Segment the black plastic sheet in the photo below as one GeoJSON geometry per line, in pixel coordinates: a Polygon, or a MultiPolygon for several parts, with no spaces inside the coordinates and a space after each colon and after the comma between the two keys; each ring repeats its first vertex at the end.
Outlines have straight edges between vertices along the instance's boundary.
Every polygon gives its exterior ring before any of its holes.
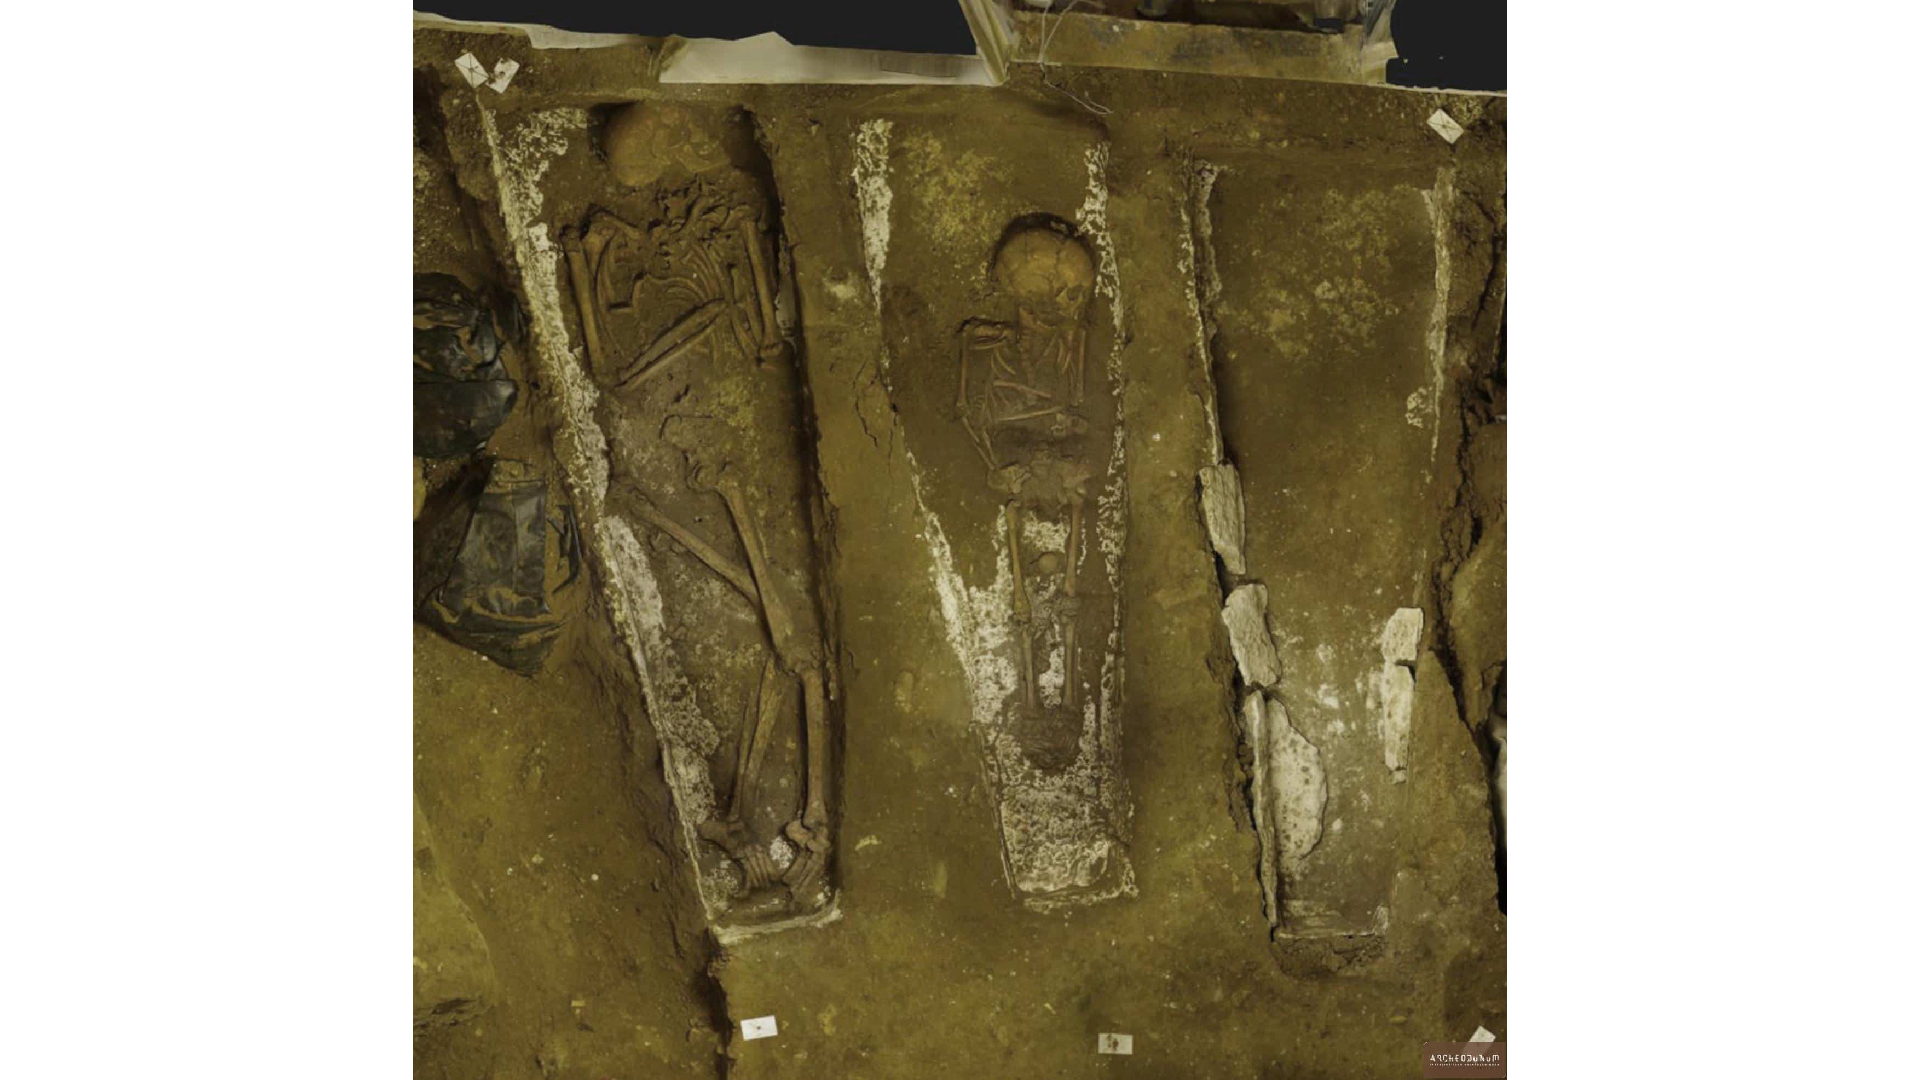
{"type": "Polygon", "coordinates": [[[547,517],[548,481],[529,464],[485,458],[470,465],[430,498],[415,526],[415,601],[417,618],[455,642],[479,652],[511,670],[529,674],[540,670],[566,620],[553,612],[548,598],[577,579],[580,569],[579,543],[571,513],[564,509],[556,520],[547,517]],[[549,529],[556,538],[565,577],[550,591],[549,529]]]}
{"type": "Polygon", "coordinates": [[[492,308],[450,274],[416,274],[414,294],[414,454],[426,458],[458,457],[479,449],[507,418],[517,398],[517,387],[500,361],[501,337],[492,308]]]}

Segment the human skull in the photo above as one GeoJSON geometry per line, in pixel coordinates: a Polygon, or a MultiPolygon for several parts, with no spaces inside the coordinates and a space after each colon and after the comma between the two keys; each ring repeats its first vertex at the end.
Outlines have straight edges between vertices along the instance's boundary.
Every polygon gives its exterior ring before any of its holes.
{"type": "Polygon", "coordinates": [[[1081,318],[1093,290],[1094,274],[1093,261],[1084,243],[1064,231],[1064,226],[1037,224],[1020,227],[1004,240],[995,256],[993,271],[998,287],[1012,298],[1023,314],[1039,324],[1051,326],[1075,323],[1081,318]]]}
{"type": "Polygon", "coordinates": [[[609,120],[602,137],[602,150],[617,182],[635,190],[651,185],[670,174],[696,175],[718,167],[739,164],[744,140],[736,122],[726,123],[722,136],[716,139],[686,107],[670,102],[635,102],[619,109],[609,120]]]}

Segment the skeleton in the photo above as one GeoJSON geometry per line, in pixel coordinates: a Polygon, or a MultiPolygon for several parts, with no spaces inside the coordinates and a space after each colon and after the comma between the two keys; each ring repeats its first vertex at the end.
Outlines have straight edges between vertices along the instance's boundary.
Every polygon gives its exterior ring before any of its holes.
{"type": "Polygon", "coordinates": [[[562,232],[561,240],[576,298],[580,298],[583,330],[595,371],[618,391],[632,391],[664,371],[668,364],[690,354],[723,325],[741,350],[767,361],[783,357],[786,343],[776,323],[771,282],[763,250],[762,223],[751,208],[726,201],[728,184],[697,181],[691,198],[664,200],[669,223],[646,231],[604,210],[593,213],[584,235],[570,229],[562,232]],[[613,312],[633,309],[649,276],[657,279],[670,295],[685,296],[690,308],[641,351],[612,339],[613,312]],[[634,250],[662,247],[667,270],[635,278],[627,297],[615,300],[611,278],[613,255],[623,245],[634,250]]]}
{"type": "MultiPolygon", "coordinates": [[[[603,209],[591,212],[584,230],[562,229],[561,238],[591,366],[601,384],[620,397],[640,395],[661,376],[677,369],[693,380],[714,376],[721,363],[789,364],[792,350],[778,323],[767,240],[768,204],[758,182],[675,106],[630,105],[610,122],[604,142],[609,166],[624,188],[654,191],[649,220],[639,224],[603,209]],[[624,340],[616,326],[633,318],[647,300],[679,310],[650,341],[624,340]]],[[[768,551],[764,514],[776,512],[785,491],[758,491],[742,466],[762,452],[767,403],[749,403],[724,418],[682,424],[671,414],[661,430],[678,444],[690,462],[688,488],[720,497],[746,559],[744,567],[689,527],[664,513],[646,493],[626,484],[611,492],[619,509],[669,537],[744,596],[757,612],[771,648],[745,712],[731,798],[697,830],[741,867],[740,899],[783,884],[800,907],[822,903],[831,835],[827,806],[828,701],[824,642],[807,572],[799,585],[783,574],[768,551]],[[766,837],[753,836],[747,812],[761,795],[761,771],[780,718],[788,713],[798,683],[805,759],[803,807],[781,830],[797,852],[783,872],[775,867],[766,837]]]]}
{"type": "Polygon", "coordinates": [[[1016,224],[1003,239],[992,264],[996,286],[1016,307],[1013,323],[974,319],[962,326],[956,408],[987,468],[989,485],[1002,496],[1013,578],[1012,622],[1017,634],[1021,677],[1020,725],[1030,756],[1043,765],[1064,766],[1074,749],[1060,739],[1078,732],[1081,694],[1078,637],[1080,603],[1078,569],[1085,530],[1087,486],[1094,473],[1087,460],[1089,419],[1085,411],[1086,313],[1095,277],[1089,251],[1062,221],[1049,220],[1016,224]],[[1033,576],[1061,578],[1052,613],[1062,630],[1066,718],[1044,718],[1034,663],[1034,609],[1029,586],[1033,576]],[[1028,563],[1022,552],[1022,515],[1063,515],[1068,527],[1065,553],[1043,552],[1028,563]]]}

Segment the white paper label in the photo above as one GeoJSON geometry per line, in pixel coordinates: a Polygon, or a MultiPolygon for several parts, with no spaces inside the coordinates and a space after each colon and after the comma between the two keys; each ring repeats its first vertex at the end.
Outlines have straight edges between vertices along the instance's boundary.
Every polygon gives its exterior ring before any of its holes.
{"type": "Polygon", "coordinates": [[[762,1017],[746,1019],[741,1022],[741,1030],[744,1039],[749,1040],[771,1037],[777,1035],[777,1024],[776,1017],[772,1015],[762,1017]]]}
{"type": "Polygon", "coordinates": [[[512,78],[520,66],[515,60],[504,58],[497,62],[493,70],[493,78],[486,84],[495,91],[503,93],[507,88],[512,78]]]}
{"type": "Polygon", "coordinates": [[[1123,1055],[1131,1055],[1133,1051],[1133,1039],[1130,1034],[1112,1033],[1100,1033],[1097,1042],[1097,1049],[1100,1054],[1123,1055]]]}
{"type": "Polygon", "coordinates": [[[455,66],[470,85],[476,88],[488,80],[489,76],[485,68],[479,60],[471,53],[465,53],[456,59],[455,66]]]}
{"type": "Polygon", "coordinates": [[[1464,132],[1462,126],[1443,110],[1436,109],[1427,121],[1428,125],[1446,141],[1450,144],[1454,143],[1464,132]]]}
{"type": "Polygon", "coordinates": [[[1477,1026],[1475,1031],[1468,1041],[1477,1043],[1482,1042],[1492,1042],[1497,1041],[1495,1035],[1482,1026],[1477,1026]]]}

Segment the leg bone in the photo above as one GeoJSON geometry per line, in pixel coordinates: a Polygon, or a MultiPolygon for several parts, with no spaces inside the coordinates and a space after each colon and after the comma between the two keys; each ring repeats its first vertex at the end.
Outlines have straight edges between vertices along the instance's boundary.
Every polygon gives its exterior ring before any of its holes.
{"type": "Polygon", "coordinates": [[[735,784],[731,800],[730,820],[740,821],[752,801],[774,720],[781,713],[784,700],[784,683],[774,657],[770,655],[763,669],[757,697],[756,715],[746,733],[741,746],[735,784]]]}
{"type": "Polygon", "coordinates": [[[1021,634],[1020,657],[1025,702],[1029,708],[1038,708],[1037,687],[1033,667],[1031,617],[1031,610],[1024,583],[1019,539],[1020,523],[1018,501],[1011,501],[1006,504],[1006,515],[1013,581],[1013,619],[1021,634]]]}
{"type": "Polygon", "coordinates": [[[723,472],[712,480],[712,486],[726,503],[747,554],[748,562],[759,591],[762,611],[774,649],[787,670],[798,673],[820,664],[811,642],[802,639],[799,624],[786,604],[783,592],[773,581],[756,520],[736,480],[723,472]]]}
{"type": "Polygon", "coordinates": [[[753,278],[763,331],[762,340],[763,348],[774,345],[780,336],[775,309],[770,275],[762,249],[761,238],[755,223],[750,220],[740,224],[742,239],[746,247],[753,278]]]}
{"type": "Polygon", "coordinates": [[[608,359],[596,316],[596,305],[590,264],[579,235],[571,229],[562,232],[561,240],[568,267],[570,279],[580,317],[590,364],[596,372],[605,372],[608,359]]]}
{"type": "Polygon", "coordinates": [[[732,585],[757,606],[761,603],[759,593],[746,569],[724,555],[686,527],[661,512],[643,495],[636,493],[626,493],[621,496],[621,507],[667,534],[732,585]]]}
{"type": "Polygon", "coordinates": [[[618,388],[624,390],[637,386],[664,370],[667,363],[683,354],[708,333],[714,323],[721,316],[724,302],[715,300],[707,303],[693,310],[663,332],[653,345],[622,372],[619,377],[618,388]]]}
{"type": "Polygon", "coordinates": [[[823,675],[818,667],[805,669],[801,674],[804,691],[807,788],[802,824],[810,830],[822,829],[827,822],[826,803],[827,707],[823,675]]]}

